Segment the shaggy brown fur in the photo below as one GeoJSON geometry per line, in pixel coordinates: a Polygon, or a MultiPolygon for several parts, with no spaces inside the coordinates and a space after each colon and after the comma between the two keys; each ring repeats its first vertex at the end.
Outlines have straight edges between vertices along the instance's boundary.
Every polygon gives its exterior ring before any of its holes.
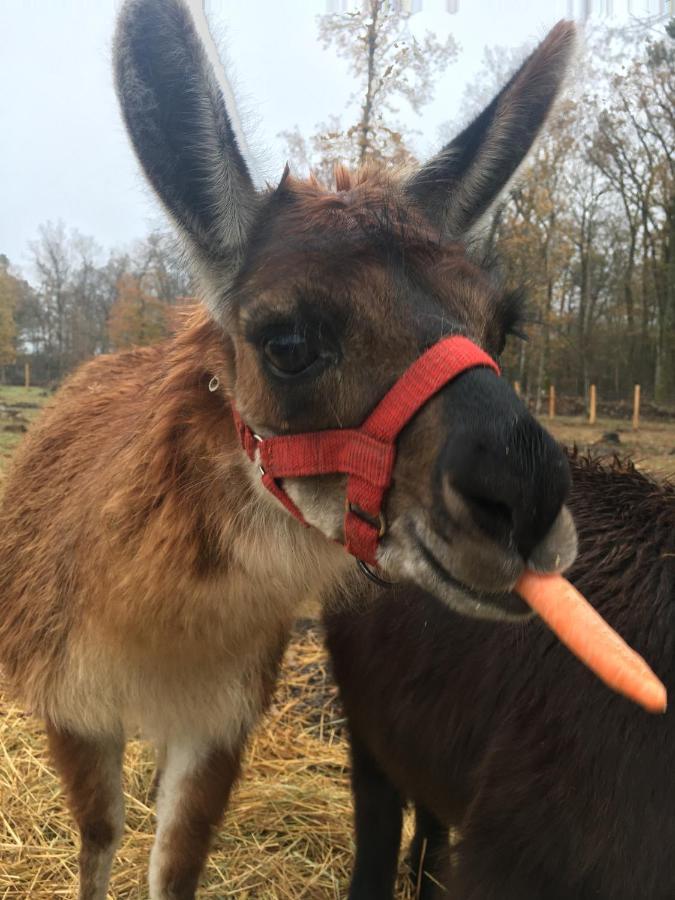
{"type": "MultiPolygon", "coordinates": [[[[93,361],[73,375],[17,453],[7,480],[0,515],[0,658],[13,693],[47,721],[54,758],[82,833],[82,898],[102,898],[112,853],[121,827],[121,787],[118,781],[124,735],[140,730],[160,746],[195,742],[193,790],[210,798],[208,815],[189,800],[188,782],[181,783],[186,813],[180,829],[186,835],[200,833],[200,821],[218,822],[230,789],[217,791],[211,768],[199,762],[205,756],[238,754],[243,739],[269,699],[296,605],[308,594],[323,593],[348,563],[343,553],[315,532],[308,532],[269,502],[262,505],[236,438],[229,409],[227,373],[232,370],[231,344],[205,312],[195,311],[174,338],[159,346],[93,361]],[[215,372],[221,373],[218,391],[207,388],[215,372]]],[[[206,850],[207,838],[200,837],[200,853],[179,856],[192,891],[206,850]]]]}
{"type": "MultiPolygon", "coordinates": [[[[0,592],[3,597],[17,596],[12,605],[6,603],[0,629],[3,663],[17,690],[34,698],[42,693],[32,685],[42,673],[49,682],[49,671],[61,668],[71,624],[67,611],[72,594],[83,590],[97,595],[109,565],[101,566],[101,557],[130,548],[139,570],[135,577],[154,584],[159,577],[166,597],[151,624],[154,634],[162,630],[162,617],[173,623],[177,611],[171,608],[174,591],[167,588],[186,575],[184,562],[188,561],[190,577],[202,578],[219,565],[214,542],[208,540],[208,508],[213,512],[211,482],[202,479],[228,446],[234,449],[234,434],[222,394],[213,395],[205,389],[212,372],[224,368],[223,347],[215,325],[203,314],[172,342],[112,357],[100,357],[79,370],[63,387],[56,402],[37,423],[15,457],[4,496],[0,553],[5,563],[0,574],[0,592]],[[70,494],[82,496],[83,503],[71,506],[63,504],[64,482],[70,494]],[[36,596],[58,597],[55,608],[34,601],[36,596]],[[36,657],[43,661],[34,677],[24,670],[29,660],[34,669],[36,657]],[[26,559],[32,548],[40,581],[26,559]],[[191,488],[191,497],[181,491],[181,483],[191,488]]],[[[116,620],[115,631],[129,612],[122,603],[106,601],[106,608],[95,613],[116,620]]],[[[232,484],[245,492],[244,476],[232,484]]]]}
{"type": "Polygon", "coordinates": [[[165,344],[91,362],[76,373],[63,388],[56,403],[37,424],[18,453],[9,474],[2,507],[0,591],[4,612],[0,622],[0,654],[15,691],[39,713],[57,722],[63,714],[54,698],[61,686],[54,673],[65,673],[76,644],[92,641],[129,656],[157,654],[174,664],[176,653],[195,654],[203,661],[204,641],[212,642],[221,629],[222,612],[218,592],[207,602],[220,575],[238,569],[237,542],[245,538],[256,520],[241,513],[255,504],[254,491],[247,476],[228,410],[225,381],[217,392],[207,390],[212,375],[232,368],[222,331],[201,311],[191,313],[184,329],[165,344]],[[186,600],[191,593],[204,595],[198,611],[186,600]],[[63,503],[64,493],[78,499],[76,504],[63,503]]]}
{"type": "MultiPolygon", "coordinates": [[[[424,852],[423,897],[483,900],[664,900],[675,896],[675,788],[671,774],[675,732],[675,714],[652,717],[602,685],[535,619],[524,625],[487,624],[460,618],[419,589],[399,587],[353,610],[337,612],[326,617],[327,639],[352,735],[358,847],[351,899],[390,900],[400,834],[400,809],[404,797],[416,803],[418,828],[411,856],[416,873],[424,852]],[[460,830],[450,864],[448,828],[460,830]]],[[[603,463],[573,456],[570,504],[579,534],[579,556],[568,576],[619,633],[649,661],[672,695],[675,691],[675,484],[656,482],[626,462],[603,463]]]]}

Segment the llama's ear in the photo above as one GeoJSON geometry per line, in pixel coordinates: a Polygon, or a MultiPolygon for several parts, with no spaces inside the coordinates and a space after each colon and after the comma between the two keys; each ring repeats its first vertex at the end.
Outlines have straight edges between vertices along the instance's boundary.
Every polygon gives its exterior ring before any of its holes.
{"type": "Polygon", "coordinates": [[[563,80],[573,49],[576,31],[573,22],[560,21],[526,60],[501,91],[474,121],[408,180],[406,188],[444,235],[458,237],[471,228],[499,196],[527,154],[548,115],[563,80]]]}
{"type": "Polygon", "coordinates": [[[239,259],[256,206],[256,192],[241,149],[245,146],[229,86],[217,78],[187,6],[180,0],[127,0],[120,14],[114,44],[115,84],[127,128],[142,167],[160,199],[202,262],[211,261],[221,269],[234,267],[239,259]]]}

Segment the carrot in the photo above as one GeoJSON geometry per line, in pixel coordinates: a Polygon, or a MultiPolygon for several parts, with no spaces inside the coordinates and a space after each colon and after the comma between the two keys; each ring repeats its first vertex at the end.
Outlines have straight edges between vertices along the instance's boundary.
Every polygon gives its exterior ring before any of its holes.
{"type": "Polygon", "coordinates": [[[667,704],[666,688],[639,654],[631,649],[568,580],[558,574],[541,575],[526,569],[514,588],[565,645],[592,671],[611,688],[638,703],[650,712],[659,713],[665,712],[667,704]]]}

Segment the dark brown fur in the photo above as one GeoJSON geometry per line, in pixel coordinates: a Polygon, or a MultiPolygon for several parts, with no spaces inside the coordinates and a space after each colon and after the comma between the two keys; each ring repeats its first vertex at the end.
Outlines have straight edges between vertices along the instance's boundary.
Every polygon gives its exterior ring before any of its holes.
{"type": "MultiPolygon", "coordinates": [[[[400,587],[357,609],[337,612],[326,617],[327,637],[353,740],[358,845],[356,873],[351,898],[391,898],[392,843],[379,847],[384,822],[396,822],[403,798],[413,800],[418,810],[418,831],[413,849],[414,870],[424,841],[432,853],[426,857],[423,896],[469,900],[666,900],[675,896],[675,788],[671,772],[675,741],[675,713],[656,718],[606,689],[536,619],[523,625],[492,624],[460,618],[418,589],[400,587]],[[452,867],[448,851],[448,828],[459,829],[452,867]],[[434,877],[446,885],[448,893],[433,888],[434,877]]],[[[648,660],[673,696],[675,692],[675,485],[654,481],[628,464],[598,462],[572,457],[573,484],[570,502],[579,533],[579,557],[568,575],[619,633],[648,660]]],[[[401,833],[394,827],[396,848],[401,833]]]]}

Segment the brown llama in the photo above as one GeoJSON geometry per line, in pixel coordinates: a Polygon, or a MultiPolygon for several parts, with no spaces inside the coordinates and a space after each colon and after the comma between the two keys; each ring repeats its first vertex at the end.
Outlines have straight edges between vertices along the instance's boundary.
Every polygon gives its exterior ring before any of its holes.
{"type": "Polygon", "coordinates": [[[169,340],[159,346],[95,359],[70,378],[20,451],[7,480],[0,515],[0,658],[11,690],[45,721],[51,752],[80,832],[80,898],[103,900],[123,822],[121,767],[126,735],[140,733],[155,742],[161,755],[157,834],[150,861],[150,897],[157,900],[193,898],[212,834],[225,809],[247,735],[267,704],[295,611],[304,596],[324,596],[348,582],[355,564],[341,543],[388,578],[409,577],[467,615],[518,617],[526,607],[508,591],[527,562],[546,570],[565,567],[575,555],[575,532],[564,503],[570,475],[563,455],[494,370],[507,333],[516,326],[517,308],[492,272],[467,250],[470,234],[523,160],[555,100],[573,44],[573,25],[560,23],[478,118],[427,165],[397,178],[375,170],[352,176],[339,169],[334,191],[284,175],[276,189],[255,189],[227,85],[216,77],[187,8],[180,0],[130,0],[121,9],[114,49],[116,85],[126,125],[143,170],[184,238],[204,303],[169,340]],[[382,439],[365,430],[385,404],[401,435],[382,439]],[[419,373],[438,379],[416,394],[419,373]],[[301,444],[308,456],[293,470],[294,453],[301,444]],[[407,391],[405,428],[397,398],[407,391]]]}
{"type": "MultiPolygon", "coordinates": [[[[401,834],[401,810],[406,799],[415,803],[416,831],[411,850],[413,876],[423,900],[669,900],[675,896],[675,783],[672,776],[675,718],[672,710],[655,718],[609,690],[584,668],[537,619],[518,624],[495,624],[462,618],[416,586],[399,586],[359,606],[326,615],[327,639],[351,734],[357,851],[350,900],[391,900],[401,834]]],[[[675,690],[675,484],[658,482],[619,461],[609,464],[572,456],[572,485],[569,502],[578,530],[579,554],[568,576],[626,640],[649,660],[670,691],[675,690]]]]}

